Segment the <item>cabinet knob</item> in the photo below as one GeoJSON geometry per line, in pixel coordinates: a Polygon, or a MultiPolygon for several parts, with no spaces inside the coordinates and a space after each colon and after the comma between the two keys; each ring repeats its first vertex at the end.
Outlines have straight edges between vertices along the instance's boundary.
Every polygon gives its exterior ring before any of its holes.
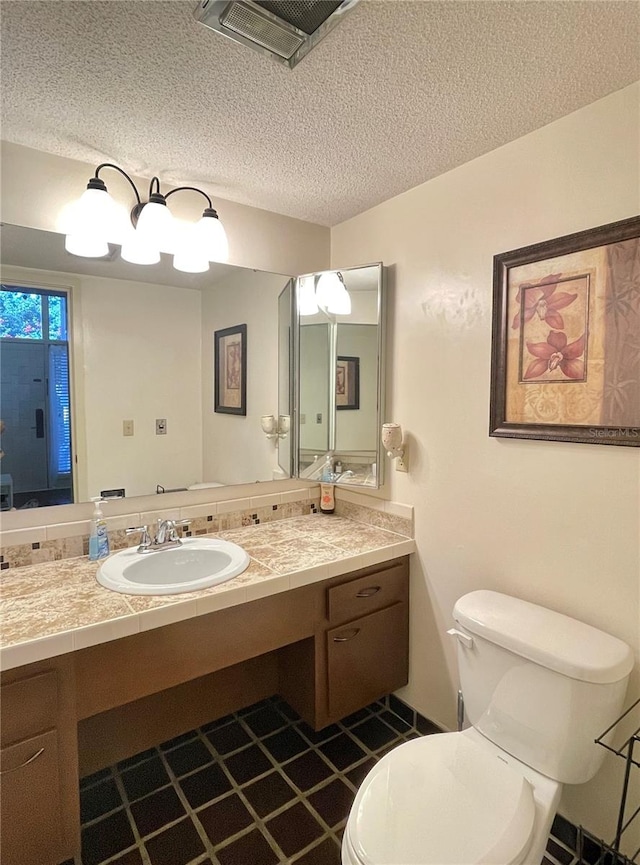
{"type": "Polygon", "coordinates": [[[379,592],[381,588],[380,586],[372,586],[363,589],[359,591],[356,595],[357,598],[367,598],[372,596],[379,592]]]}
{"type": "Polygon", "coordinates": [[[333,637],[333,641],[339,643],[348,641],[354,638],[360,631],[360,627],[355,627],[346,632],[344,632],[344,636],[337,636],[333,637]]]}
{"type": "Polygon", "coordinates": [[[45,752],[45,748],[43,747],[25,761],[19,765],[5,770],[0,770],[0,776],[5,775],[23,768],[36,760],[40,756],[45,752]]]}

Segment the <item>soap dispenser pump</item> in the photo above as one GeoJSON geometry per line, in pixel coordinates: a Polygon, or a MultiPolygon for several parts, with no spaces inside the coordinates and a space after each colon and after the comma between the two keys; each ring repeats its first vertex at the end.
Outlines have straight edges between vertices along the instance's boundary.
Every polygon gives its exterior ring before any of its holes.
{"type": "Polygon", "coordinates": [[[94,502],[94,511],[92,515],[89,542],[89,560],[94,561],[108,557],[110,550],[106,523],[100,506],[107,501],[101,497],[94,497],[90,500],[94,502]]]}

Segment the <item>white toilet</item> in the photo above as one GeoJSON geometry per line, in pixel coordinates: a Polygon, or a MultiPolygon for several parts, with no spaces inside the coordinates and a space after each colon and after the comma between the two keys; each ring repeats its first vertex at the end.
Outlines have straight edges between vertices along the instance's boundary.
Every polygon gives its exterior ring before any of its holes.
{"type": "Polygon", "coordinates": [[[634,657],[629,647],[620,640],[569,617],[496,592],[481,590],[462,596],[453,609],[458,628],[449,632],[457,636],[459,672],[466,714],[473,726],[461,732],[431,735],[405,743],[384,756],[364,779],[351,809],[342,843],[342,865],[540,865],[563,784],[581,784],[595,776],[606,750],[593,742],[615,719],[621,710],[634,657]]]}

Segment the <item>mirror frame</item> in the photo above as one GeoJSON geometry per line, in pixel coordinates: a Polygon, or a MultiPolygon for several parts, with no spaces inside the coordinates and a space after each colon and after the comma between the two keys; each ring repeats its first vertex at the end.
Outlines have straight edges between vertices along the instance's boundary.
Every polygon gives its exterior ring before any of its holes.
{"type": "MultiPolygon", "coordinates": [[[[303,480],[308,480],[300,477],[300,393],[301,373],[300,342],[301,317],[299,311],[299,304],[301,280],[307,277],[319,277],[325,273],[345,273],[374,267],[378,268],[378,288],[377,305],[378,327],[377,354],[378,352],[376,397],[377,401],[376,424],[376,485],[341,482],[339,486],[356,490],[379,489],[383,487],[386,461],[380,435],[381,427],[385,417],[386,378],[387,282],[387,269],[381,261],[367,264],[343,268],[337,268],[299,275],[295,279],[293,296],[294,300],[292,313],[294,325],[293,329],[294,335],[292,381],[294,386],[292,415],[294,419],[292,443],[294,450],[293,476],[303,480]]],[[[327,452],[334,452],[336,411],[335,388],[335,369],[331,368],[329,387],[329,410],[332,416],[331,426],[334,431],[333,441],[329,439],[327,452]]],[[[337,350],[337,333],[329,339],[332,346],[337,350]]]]}

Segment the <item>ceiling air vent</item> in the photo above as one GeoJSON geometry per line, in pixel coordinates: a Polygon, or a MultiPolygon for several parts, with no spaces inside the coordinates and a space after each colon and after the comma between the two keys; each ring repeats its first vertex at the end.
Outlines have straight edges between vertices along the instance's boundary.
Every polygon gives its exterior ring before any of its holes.
{"type": "Polygon", "coordinates": [[[292,68],[357,4],[360,0],[231,0],[201,0],[194,13],[196,20],[235,41],[259,51],[292,68]]]}

